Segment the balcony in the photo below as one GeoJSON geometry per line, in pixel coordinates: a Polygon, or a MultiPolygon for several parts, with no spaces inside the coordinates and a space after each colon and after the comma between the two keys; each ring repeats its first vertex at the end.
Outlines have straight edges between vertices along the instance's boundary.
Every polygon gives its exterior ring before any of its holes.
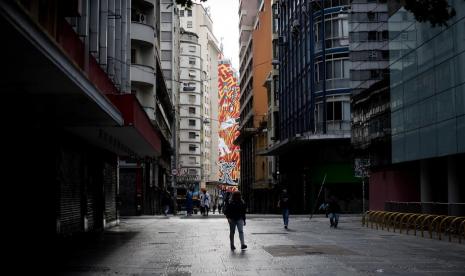
{"type": "Polygon", "coordinates": [[[326,132],[327,133],[323,134],[323,122],[318,122],[317,125],[317,129],[316,134],[319,135],[325,135],[338,136],[346,138],[350,138],[351,132],[351,122],[347,120],[335,120],[333,121],[327,121],[326,124],[326,132]]]}
{"type": "Polygon", "coordinates": [[[147,46],[153,46],[155,41],[155,30],[153,26],[144,23],[132,21],[131,24],[131,38],[132,40],[136,40],[143,44],[147,46]]]}
{"type": "Polygon", "coordinates": [[[155,79],[154,68],[150,66],[139,64],[132,64],[130,70],[131,82],[135,82],[140,84],[143,85],[150,86],[154,86],[155,84],[155,79]]]}

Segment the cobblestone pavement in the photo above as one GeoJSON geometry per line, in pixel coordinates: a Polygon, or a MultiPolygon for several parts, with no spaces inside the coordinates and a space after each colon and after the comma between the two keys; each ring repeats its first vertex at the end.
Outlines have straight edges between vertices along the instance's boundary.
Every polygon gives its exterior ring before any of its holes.
{"type": "MultiPolygon", "coordinates": [[[[237,250],[233,252],[229,249],[227,221],[223,217],[215,216],[204,218],[198,216],[193,218],[171,217],[153,217],[122,219],[120,226],[111,229],[98,238],[76,245],[67,254],[63,253],[61,264],[60,273],[67,275],[256,275],[373,275],[465,275],[465,244],[452,243],[367,228],[360,226],[360,217],[341,217],[341,221],[338,229],[330,229],[327,219],[323,217],[314,217],[310,222],[308,217],[291,217],[289,230],[283,229],[281,219],[277,216],[250,216],[245,227],[245,236],[248,247],[246,251],[237,250]]],[[[240,244],[236,232],[236,248],[240,244]]]]}

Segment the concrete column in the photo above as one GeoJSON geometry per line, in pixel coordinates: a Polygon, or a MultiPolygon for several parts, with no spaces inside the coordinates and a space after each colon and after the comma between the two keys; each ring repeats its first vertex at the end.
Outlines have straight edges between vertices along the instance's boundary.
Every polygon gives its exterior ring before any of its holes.
{"type": "MultiPolygon", "coordinates": [[[[461,203],[465,202],[464,198],[462,198],[463,192],[460,183],[459,177],[459,173],[457,167],[458,160],[454,156],[450,156],[447,161],[448,187],[448,203],[461,203]]],[[[449,215],[462,215],[464,210],[460,210],[459,206],[449,206],[449,215]]]]}
{"type": "Polygon", "coordinates": [[[421,194],[421,202],[430,202],[433,200],[432,177],[430,170],[431,165],[429,160],[421,160],[420,169],[421,194]]]}
{"type": "MultiPolygon", "coordinates": [[[[432,202],[433,198],[433,186],[432,188],[433,182],[432,175],[430,169],[431,165],[431,161],[427,160],[421,160],[420,163],[420,174],[421,196],[421,202],[423,203],[428,202],[432,202]]],[[[433,211],[427,206],[423,205],[422,208],[422,212],[425,213],[430,213],[433,211]]]]}

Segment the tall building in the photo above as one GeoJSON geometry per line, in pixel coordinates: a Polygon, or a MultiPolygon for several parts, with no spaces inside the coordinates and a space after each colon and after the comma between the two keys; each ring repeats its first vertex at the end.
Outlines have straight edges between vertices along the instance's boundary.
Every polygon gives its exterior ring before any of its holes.
{"type": "Polygon", "coordinates": [[[388,25],[389,37],[389,65],[390,77],[388,85],[390,97],[391,139],[392,166],[388,169],[370,174],[370,209],[379,210],[392,208],[389,202],[395,202],[400,211],[408,210],[407,202],[422,202],[417,211],[455,215],[463,215],[465,211],[462,206],[465,199],[463,184],[464,178],[460,171],[464,164],[465,142],[465,16],[465,3],[461,1],[448,1],[457,13],[443,26],[434,26],[429,22],[418,22],[413,14],[407,10],[402,4],[395,1],[388,1],[389,13],[388,25]],[[444,204],[433,204],[437,202],[444,204]]]}
{"type": "MultiPolygon", "coordinates": [[[[272,0],[272,34],[271,38],[272,52],[272,68],[268,75],[265,84],[267,91],[268,108],[267,113],[267,149],[273,147],[279,140],[279,61],[279,41],[278,24],[279,15],[278,10],[279,0],[272,0]]],[[[267,180],[273,185],[275,189],[280,189],[278,180],[279,176],[279,160],[278,156],[274,156],[267,156],[268,171],[267,180]]]]}
{"type": "Polygon", "coordinates": [[[248,207],[251,212],[268,212],[274,206],[272,185],[268,178],[269,165],[267,157],[257,154],[261,151],[265,150],[267,146],[267,119],[268,105],[267,94],[265,85],[268,75],[271,70],[272,55],[271,34],[271,1],[240,1],[239,10],[240,19],[239,23],[240,35],[240,81],[241,93],[240,102],[241,106],[240,113],[240,135],[235,142],[241,146],[241,175],[240,188],[243,192],[248,207]]]}
{"type": "MultiPolygon", "coordinates": [[[[134,215],[147,214],[151,215],[161,212],[161,200],[163,191],[174,193],[169,180],[171,172],[172,138],[172,129],[174,118],[172,96],[167,87],[172,84],[164,77],[161,58],[166,59],[165,52],[160,51],[162,33],[165,39],[166,32],[160,32],[161,25],[165,26],[168,20],[172,21],[173,12],[162,12],[161,2],[141,1],[132,0],[131,4],[130,55],[130,71],[131,93],[135,95],[161,138],[162,151],[160,155],[144,160],[138,160],[134,158],[122,159],[119,165],[121,180],[120,194],[122,199],[121,211],[123,215],[134,215]],[[165,16],[169,15],[170,19],[165,16]]],[[[174,30],[170,28],[169,36],[173,37],[174,30]]],[[[165,9],[165,3],[162,8],[165,9]]]]}
{"type": "Polygon", "coordinates": [[[198,191],[200,185],[202,173],[202,131],[203,127],[202,108],[202,98],[201,59],[200,57],[201,47],[199,43],[197,34],[183,30],[181,30],[180,47],[180,88],[178,105],[179,115],[179,128],[178,132],[179,140],[179,172],[177,178],[177,186],[178,194],[182,195],[186,193],[187,189],[194,188],[198,191]]]}
{"type": "MultiPolygon", "coordinates": [[[[391,165],[390,103],[389,90],[389,76],[388,72],[389,60],[388,26],[387,22],[388,16],[388,6],[385,0],[373,1],[360,0],[351,2],[351,11],[349,19],[349,30],[351,73],[351,84],[352,134],[351,141],[355,151],[354,153],[356,167],[360,167],[357,172],[360,176],[366,178],[371,173],[382,172],[391,165]]],[[[369,193],[367,184],[365,188],[365,202],[369,193]]]]}
{"type": "Polygon", "coordinates": [[[362,182],[354,176],[350,138],[350,75],[348,15],[349,1],[293,1],[285,0],[279,2],[278,8],[279,82],[279,142],[270,147],[264,154],[279,156],[279,185],[288,189],[293,199],[291,208],[295,212],[310,212],[319,203],[331,196],[337,197],[344,211],[361,211],[362,182]],[[319,189],[324,184],[323,194],[319,194],[319,189]]]}
{"type": "Polygon", "coordinates": [[[218,64],[218,57],[220,53],[219,44],[216,38],[213,34],[213,24],[208,9],[200,4],[195,3],[189,8],[180,8],[180,14],[181,28],[198,36],[198,43],[200,46],[199,56],[200,60],[200,71],[197,77],[201,82],[200,90],[201,94],[201,108],[200,112],[201,118],[201,148],[199,148],[201,155],[200,163],[201,165],[201,187],[205,189],[210,182],[209,188],[211,191],[215,187],[218,180],[218,119],[218,80],[217,76],[218,64]]]}
{"type": "MultiPolygon", "coordinates": [[[[4,67],[0,84],[2,111],[8,114],[18,114],[9,119],[6,126],[12,131],[4,136],[12,150],[5,150],[4,155],[13,165],[7,169],[18,178],[13,186],[20,199],[28,204],[17,203],[14,214],[34,213],[26,221],[35,227],[40,238],[32,242],[45,243],[40,246],[27,245],[28,251],[49,246],[47,237],[67,236],[83,232],[100,231],[118,223],[120,208],[118,201],[123,181],[118,167],[122,160],[134,160],[139,163],[152,162],[157,158],[162,159],[169,146],[164,143],[162,132],[149,116],[150,104],[130,93],[130,71],[135,69],[130,63],[132,39],[137,32],[131,32],[131,3],[127,1],[78,1],[61,2],[53,1],[23,1],[0,1],[0,30],[9,39],[3,49],[11,54],[5,56],[2,63],[4,67]],[[21,109],[28,112],[17,112],[21,109]]],[[[139,76],[150,71],[151,82],[147,85],[156,85],[154,71],[148,66],[139,76]]],[[[167,107],[169,98],[162,98],[164,92],[157,90],[162,105],[167,107]]],[[[164,112],[171,114],[168,106],[164,112]]],[[[143,191],[144,186],[135,186],[143,191]]]]}

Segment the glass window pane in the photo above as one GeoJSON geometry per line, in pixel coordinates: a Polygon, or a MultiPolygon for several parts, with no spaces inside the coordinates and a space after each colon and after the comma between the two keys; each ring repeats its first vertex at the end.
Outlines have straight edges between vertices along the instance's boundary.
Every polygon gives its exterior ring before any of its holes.
{"type": "Polygon", "coordinates": [[[342,102],[334,102],[334,120],[342,120],[342,102]]]}
{"type": "Polygon", "coordinates": [[[338,79],[341,78],[342,78],[342,60],[335,60],[334,63],[334,78],[338,79]]]}
{"type": "Polygon", "coordinates": [[[333,113],[334,115],[333,108],[333,102],[329,102],[328,104],[327,102],[327,111],[326,109],[327,116],[327,120],[334,120],[334,118],[333,113]]]}

